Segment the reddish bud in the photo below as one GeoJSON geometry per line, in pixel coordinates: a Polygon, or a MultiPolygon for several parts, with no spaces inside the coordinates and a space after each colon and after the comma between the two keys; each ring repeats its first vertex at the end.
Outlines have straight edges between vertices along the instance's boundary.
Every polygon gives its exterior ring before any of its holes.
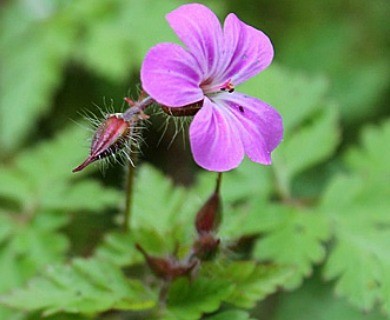
{"type": "Polygon", "coordinates": [[[107,157],[117,152],[125,146],[130,136],[130,121],[123,120],[123,115],[119,113],[114,114],[109,114],[105,120],[100,124],[95,133],[93,137],[91,147],[90,154],[86,160],[80,165],[73,170],[74,173],[80,171],[93,162],[107,157]]]}
{"type": "Polygon", "coordinates": [[[190,277],[192,272],[198,263],[197,259],[185,263],[179,261],[173,257],[162,258],[149,255],[139,244],[136,244],[136,248],[142,253],[149,267],[154,274],[158,277],[168,281],[172,280],[178,277],[186,276],[190,277]]]}
{"type": "Polygon", "coordinates": [[[209,260],[215,257],[215,256],[218,251],[219,246],[220,242],[220,239],[215,237],[212,233],[204,233],[199,236],[198,240],[194,243],[193,248],[194,255],[199,259],[202,260],[209,260]]]}
{"type": "Polygon", "coordinates": [[[217,230],[220,224],[222,218],[221,211],[220,197],[218,193],[214,192],[199,211],[196,216],[195,224],[198,234],[209,233],[217,230]]]}

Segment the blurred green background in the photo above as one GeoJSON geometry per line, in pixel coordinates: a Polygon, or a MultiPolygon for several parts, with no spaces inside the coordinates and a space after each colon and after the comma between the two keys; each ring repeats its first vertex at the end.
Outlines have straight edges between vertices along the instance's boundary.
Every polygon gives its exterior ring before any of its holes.
{"type": "MultiPolygon", "coordinates": [[[[139,72],[142,59],[149,48],[159,42],[178,41],[164,19],[165,14],[187,1],[163,0],[80,0],[76,1],[54,0],[5,0],[0,5],[0,214],[45,205],[72,211],[105,211],[93,220],[87,215],[73,217],[70,226],[60,221],[53,222],[71,239],[71,249],[66,249],[69,256],[89,253],[102,236],[103,232],[115,224],[111,216],[113,203],[119,199],[115,190],[122,188],[124,181],[122,166],[116,166],[107,170],[104,175],[93,169],[75,177],[70,171],[88,154],[88,131],[84,129],[73,135],[74,122],[83,126],[82,112],[89,110],[98,114],[98,106],[104,110],[112,104],[116,110],[123,110],[123,97],[130,95],[135,98],[139,90],[139,72]],[[101,181],[99,189],[108,186],[107,198],[82,204],[82,199],[97,186],[80,185],[86,175],[101,181]],[[70,182],[50,200],[48,193],[54,179],[70,182]],[[64,138],[54,146],[41,144],[63,134],[64,138]],[[70,195],[73,184],[79,184],[77,191],[70,195]],[[60,205],[57,198],[67,195],[60,205]],[[40,183],[34,187],[34,178],[40,183]]],[[[390,2],[386,0],[294,0],[239,0],[202,1],[212,8],[222,20],[228,12],[234,12],[244,21],[268,34],[276,48],[273,66],[239,89],[270,103],[281,112],[286,125],[285,146],[275,153],[275,188],[267,194],[270,200],[302,199],[311,203],[323,198],[324,191],[333,178],[357,171],[366,182],[375,177],[370,201],[382,203],[388,215],[389,152],[390,44],[390,2]]],[[[255,312],[263,319],[383,319],[378,313],[362,314],[342,300],[336,299],[328,284],[323,285],[316,267],[313,278],[292,294],[273,296],[255,312]]],[[[172,125],[159,143],[165,121],[164,117],[154,116],[146,132],[140,163],[148,162],[169,175],[179,184],[191,185],[199,171],[192,159],[188,145],[180,136],[171,143],[175,129],[172,125]]],[[[48,261],[33,262],[31,268],[16,280],[0,286],[1,293],[21,284],[42,265],[63,259],[54,254],[67,246],[59,238],[48,261]]],[[[3,240],[16,231],[5,223],[0,225],[0,276],[11,273],[9,264],[15,262],[10,257],[17,246],[5,253],[3,240]]],[[[231,180],[230,192],[254,191],[245,184],[250,180],[231,180]]],[[[390,244],[390,234],[387,230],[379,242],[390,244]]],[[[389,282],[383,299],[390,299],[389,282]]],[[[384,266],[390,266],[388,252],[384,266]]],[[[369,310],[375,303],[371,301],[367,306],[369,310]]],[[[383,218],[384,225],[390,221],[383,218]]]]}

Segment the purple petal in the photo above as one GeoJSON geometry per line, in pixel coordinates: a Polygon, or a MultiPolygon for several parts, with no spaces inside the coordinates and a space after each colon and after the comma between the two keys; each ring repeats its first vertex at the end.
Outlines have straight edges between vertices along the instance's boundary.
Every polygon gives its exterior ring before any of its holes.
{"type": "Polygon", "coordinates": [[[230,170],[237,167],[243,159],[244,155],[244,148],[240,138],[239,129],[232,118],[226,115],[225,112],[207,98],[205,98],[203,106],[195,116],[190,126],[190,131],[189,129],[191,147],[194,158],[197,164],[207,170],[221,172],[230,170]]]}
{"type": "Polygon", "coordinates": [[[236,125],[239,131],[241,140],[246,154],[252,161],[266,165],[271,164],[271,153],[279,144],[283,137],[283,128],[282,119],[279,113],[269,105],[255,98],[238,93],[225,93],[218,96],[214,103],[227,107],[232,116],[235,120],[236,125]]]}
{"type": "Polygon", "coordinates": [[[234,85],[241,83],[252,77],[269,66],[273,58],[273,47],[269,38],[262,32],[240,21],[235,14],[230,14],[226,17],[224,25],[225,47],[226,52],[224,57],[225,69],[222,73],[225,80],[231,80],[234,85]]]}
{"type": "Polygon", "coordinates": [[[143,62],[141,69],[141,80],[143,89],[154,99],[159,103],[171,107],[178,107],[197,102],[203,99],[203,93],[200,88],[201,76],[196,68],[196,62],[191,54],[179,45],[166,43],[161,43],[150,49],[143,62]]]}
{"type": "Polygon", "coordinates": [[[204,80],[211,76],[218,68],[220,62],[219,51],[222,47],[223,43],[223,34],[221,25],[217,17],[210,9],[203,5],[199,4],[189,4],[181,6],[170,13],[166,17],[170,25],[182,42],[186,45],[189,50],[198,61],[198,66],[204,76],[204,80]]]}

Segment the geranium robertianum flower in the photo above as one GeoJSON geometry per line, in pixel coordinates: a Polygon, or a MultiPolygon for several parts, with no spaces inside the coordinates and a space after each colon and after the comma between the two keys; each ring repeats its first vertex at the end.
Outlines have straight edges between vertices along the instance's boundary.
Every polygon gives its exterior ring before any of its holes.
{"type": "Polygon", "coordinates": [[[266,165],[271,164],[271,153],[281,141],[283,134],[282,120],[277,111],[262,101],[235,91],[235,87],[262,71],[271,63],[273,56],[273,47],[268,37],[260,31],[240,21],[235,14],[229,14],[226,18],[223,29],[214,13],[205,6],[198,4],[188,4],[178,8],[167,15],[167,21],[187,48],[171,43],[161,43],[152,48],[146,56],[141,69],[141,77],[143,89],[160,104],[174,108],[203,103],[191,123],[189,132],[191,148],[195,160],[201,167],[213,171],[226,171],[237,167],[243,159],[245,154],[253,161],[266,165]]]}

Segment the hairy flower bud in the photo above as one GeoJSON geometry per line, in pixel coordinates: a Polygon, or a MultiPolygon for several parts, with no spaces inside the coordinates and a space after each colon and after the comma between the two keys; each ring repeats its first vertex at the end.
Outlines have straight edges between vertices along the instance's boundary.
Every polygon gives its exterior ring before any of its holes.
{"type": "Polygon", "coordinates": [[[107,157],[118,152],[118,151],[126,146],[126,144],[130,137],[131,131],[131,121],[126,121],[121,113],[117,113],[113,114],[109,114],[103,122],[98,127],[93,137],[91,145],[90,154],[85,161],[73,170],[74,173],[80,171],[93,162],[107,157]]]}

